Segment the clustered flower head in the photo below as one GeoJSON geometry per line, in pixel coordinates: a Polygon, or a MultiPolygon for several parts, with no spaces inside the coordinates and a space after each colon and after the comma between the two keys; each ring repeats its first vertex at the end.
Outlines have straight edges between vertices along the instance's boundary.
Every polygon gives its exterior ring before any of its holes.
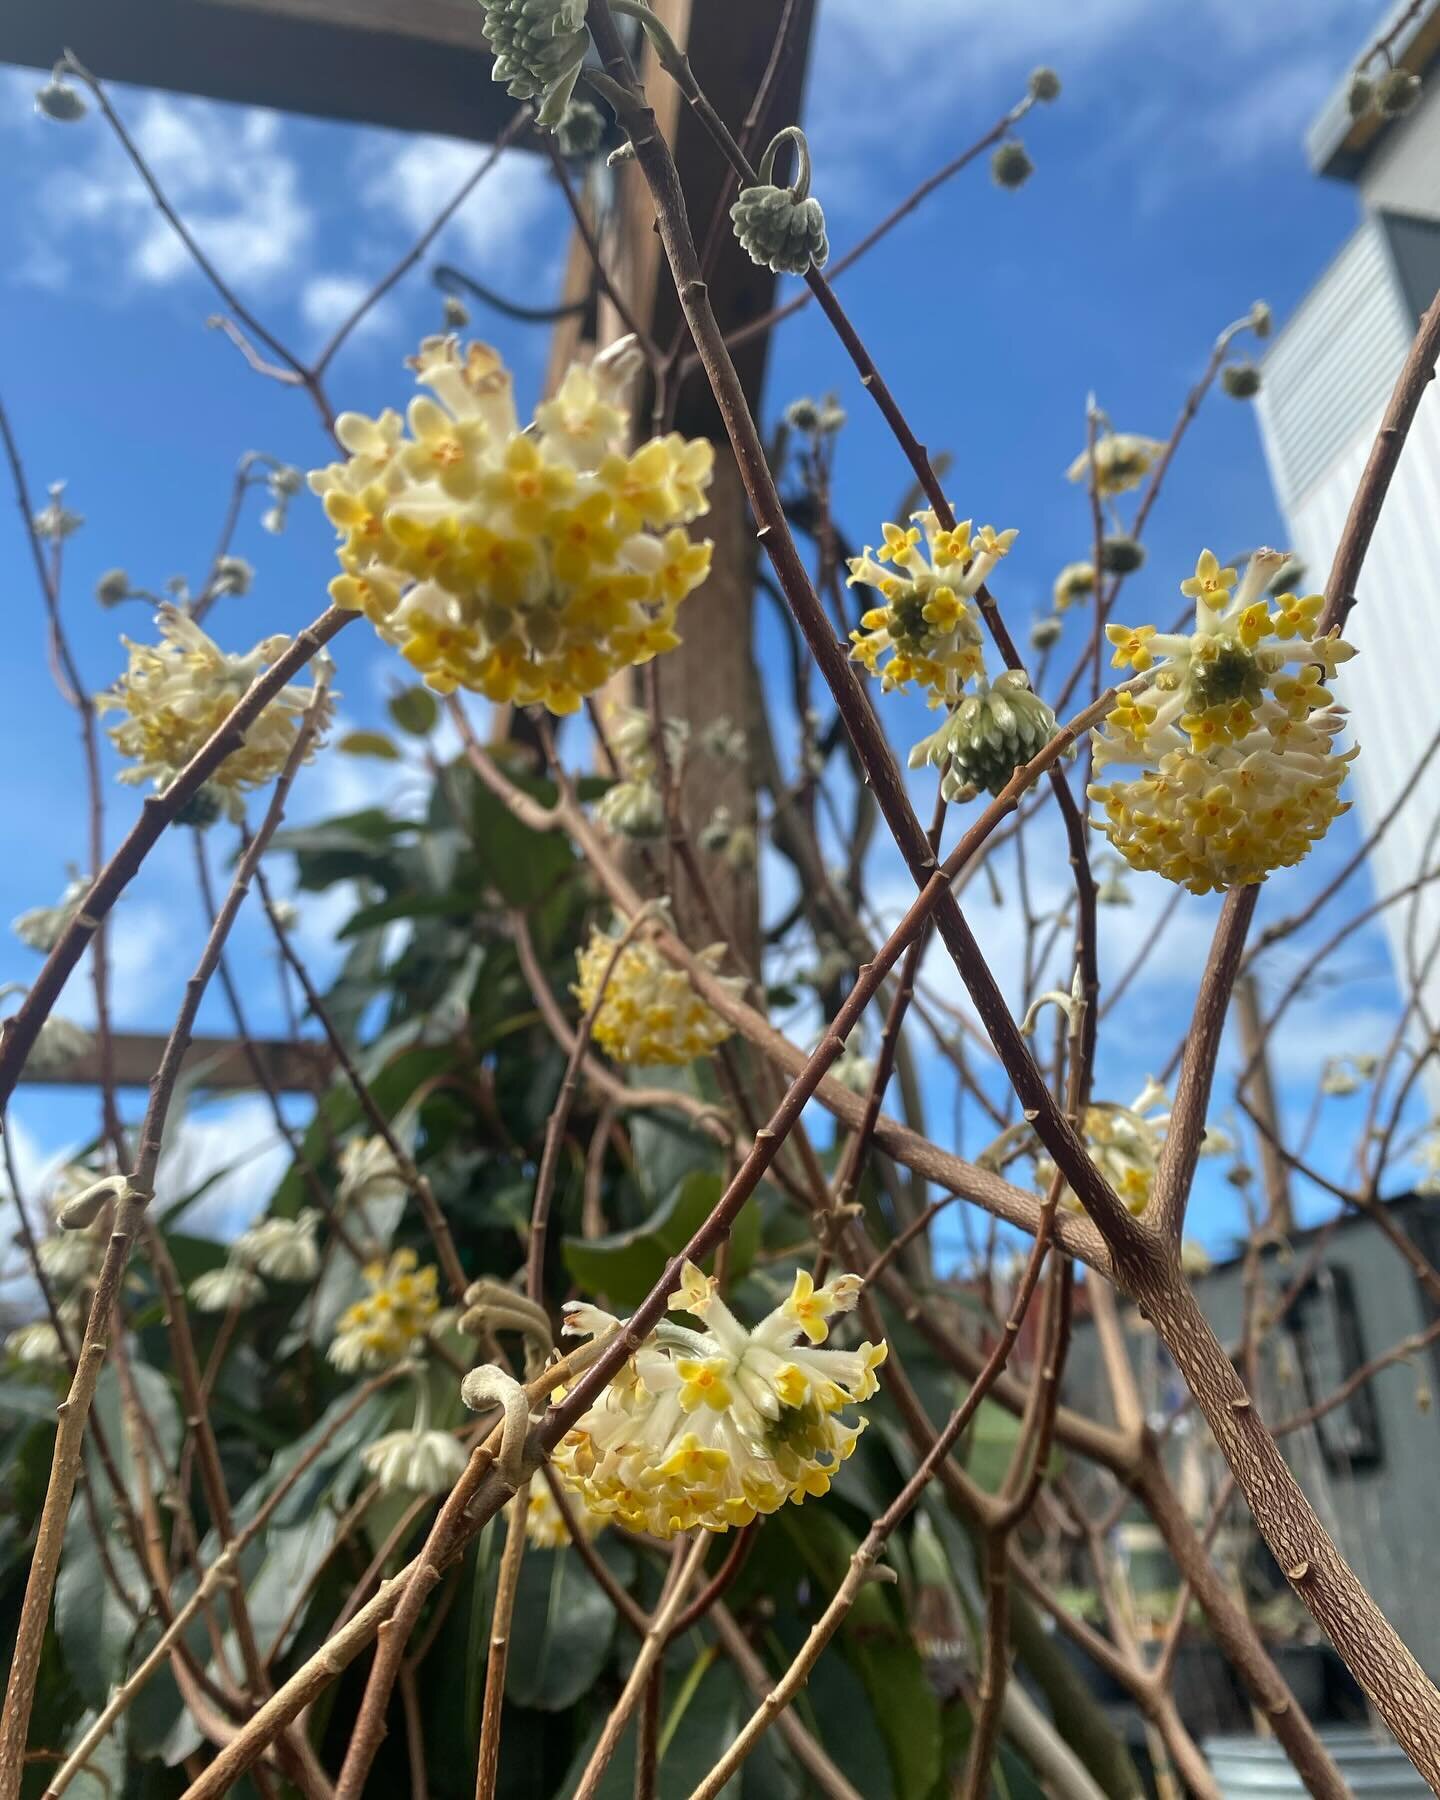
{"type": "MultiPolygon", "coordinates": [[[[732,1027],[699,995],[684,972],[671,966],[653,945],[636,937],[616,954],[617,935],[594,928],[588,943],[577,952],[578,979],[572,991],[587,1012],[605,985],[591,1031],[596,1043],[617,1062],[644,1066],[658,1064],[683,1065],[712,1052],[732,1034],[732,1027]]],[[[700,961],[716,970],[726,954],[724,945],[714,944],[699,952],[700,961]]],[[[717,976],[727,990],[738,998],[745,988],[742,978],[717,976]]]]}
{"type": "Polygon", "coordinates": [[[337,1206],[343,1211],[353,1207],[363,1210],[368,1203],[381,1202],[403,1195],[406,1190],[405,1176],[385,1138],[377,1135],[352,1137],[342,1146],[338,1160],[340,1178],[337,1193],[337,1206]]]}
{"type": "Polygon", "coordinates": [[[413,1250],[403,1249],[392,1253],[387,1262],[376,1261],[365,1266],[363,1274],[370,1291],[367,1297],[355,1302],[340,1316],[328,1354],[330,1361],[343,1372],[387,1366],[403,1357],[426,1336],[438,1310],[438,1272],[434,1264],[419,1268],[413,1250]]]}
{"type": "Polygon", "coordinates": [[[315,1235],[321,1217],[317,1210],[306,1208],[293,1219],[274,1217],[264,1219],[251,1226],[236,1239],[232,1250],[236,1259],[263,1276],[273,1280],[292,1283],[309,1281],[318,1273],[320,1257],[315,1235]]]}
{"type": "MultiPolygon", "coordinates": [[[[657,838],[664,830],[664,806],[658,783],[659,763],[651,715],[640,709],[616,705],[607,710],[607,742],[621,778],[600,798],[595,811],[600,822],[615,834],[638,839],[657,838]]],[[[674,780],[682,766],[690,731],[684,719],[665,718],[661,729],[667,766],[674,780]]]]}
{"type": "MultiPolygon", "coordinates": [[[[1096,439],[1093,455],[1096,491],[1103,497],[1113,497],[1138,486],[1167,447],[1162,441],[1140,435],[1106,430],[1096,439]]],[[[1067,471],[1067,478],[1073,482],[1089,481],[1091,468],[1091,453],[1088,448],[1076,458],[1067,471]]]]}
{"type": "MultiPolygon", "coordinates": [[[[558,1445],[553,1459],[566,1484],[595,1512],[663,1539],[697,1526],[719,1533],[827,1490],[866,1423],[842,1420],[843,1409],[877,1392],[876,1368],[885,1360],[887,1345],[863,1343],[855,1350],[822,1349],[832,1318],[852,1310],[861,1289],[859,1277],[841,1274],[820,1288],[801,1270],[786,1300],[748,1332],[718,1296],[715,1280],[688,1261],[669,1307],[702,1321],[703,1331],[664,1322],[558,1445]]],[[[576,1336],[601,1336],[617,1328],[620,1321],[592,1306],[570,1303],[565,1329],[576,1336]]]]}
{"type": "Polygon", "coordinates": [[[361,1463],[377,1480],[381,1493],[405,1492],[421,1495],[433,1495],[449,1491],[468,1463],[464,1445],[449,1431],[414,1425],[379,1436],[361,1451],[361,1463]]]}
{"type": "Polygon", "coordinates": [[[1333,746],[1344,719],[1322,682],[1354,651],[1334,633],[1316,637],[1323,597],[1280,594],[1271,612],[1264,596],[1267,581],[1283,558],[1275,551],[1257,552],[1240,581],[1207,550],[1181,591],[1196,601],[1196,627],[1190,635],[1159,634],[1153,626],[1106,625],[1116,667],[1145,672],[1145,684],[1122,694],[1094,736],[1096,772],[1113,765],[1134,765],[1143,772],[1132,780],[1092,784],[1089,796],[1104,808],[1097,825],[1132,868],[1155,871],[1198,894],[1258,882],[1272,870],[1299,862],[1347,806],[1337,796],[1355,751],[1338,753],[1333,746]]]}
{"type": "Polygon", "coordinates": [[[589,35],[585,25],[586,0],[482,0],[482,33],[496,57],[491,78],[507,83],[507,91],[514,99],[541,99],[537,122],[554,128],[564,116],[588,48],[589,35]]]}
{"type": "MultiPolygon", "coordinates": [[[[108,732],[121,753],[135,761],[119,778],[130,785],[150,780],[162,791],[226,719],[259,674],[289,648],[288,637],[268,636],[244,656],[225,652],[180,608],[164,602],[156,615],[162,642],[152,646],[124,639],[130,665],[113,690],[96,695],[97,710],[126,715],[108,732]]],[[[232,816],[240,816],[242,794],[271,782],[282,770],[316,690],[310,686],[284,687],[246,729],[243,744],[221,763],[209,783],[222,796],[232,816]]]]}
{"type": "MultiPolygon", "coordinates": [[[[566,1520],[555,1500],[548,1482],[538,1474],[531,1482],[526,1502],[525,1532],[528,1542],[536,1549],[554,1550],[567,1546],[572,1540],[566,1520]]],[[[591,1539],[608,1526],[609,1517],[591,1510],[578,1493],[572,1497],[571,1512],[584,1538],[591,1539]]],[[[513,1507],[521,1503],[518,1496],[508,1504],[513,1507]]]]}
{"type": "Polygon", "coordinates": [[[692,540],[683,528],[707,511],[714,447],[673,433],[627,451],[629,415],[622,398],[635,366],[634,346],[623,344],[590,365],[574,364],[528,430],[520,430],[510,376],[495,350],[439,335],[425,340],[414,363],[419,384],[434,395],[412,399],[405,420],[388,408],[375,419],[345,412],[336,427],[350,459],[311,473],[309,480],[339,532],[342,573],[329,586],[336,605],[362,611],[438,693],[469,689],[497,702],[540,705],[567,714],[616,674],[677,645],[676,609],[709,573],[710,544],[692,540]]]}
{"type": "Polygon", "coordinates": [[[1054,736],[1058,727],[1052,709],[1031,690],[1024,670],[1007,670],[991,685],[982,674],[977,692],[960,699],[937,732],[913,746],[908,759],[912,768],[928,762],[943,770],[941,785],[945,798],[964,801],[983,791],[998,795],[1018,767],[1030,761],[1054,736]]]}
{"type": "Polygon", "coordinates": [[[801,130],[791,126],[774,137],[762,158],[756,183],[743,187],[730,212],[736,238],[753,262],[776,273],[807,274],[812,265],[821,269],[828,259],[829,247],[824,214],[820,202],[809,194],[811,167],[807,142],[801,130]],[[771,181],[779,149],[793,140],[797,157],[796,181],[784,187],[771,181]]]}
{"type": "Polygon", "coordinates": [[[1018,536],[1016,529],[997,532],[988,524],[976,532],[968,519],[951,530],[941,526],[933,510],[915,513],[908,528],[885,522],[882,544],[849,561],[849,585],[863,584],[877,590],[883,602],[862,614],[859,630],[851,632],[852,657],[881,679],[883,690],[903,689],[912,683],[927,691],[931,706],[952,705],[968,680],[984,674],[980,624],[973,597],[1018,536]]]}
{"type": "MultiPolygon", "coordinates": [[[[1170,1119],[1169,1102],[1164,1088],[1150,1080],[1129,1106],[1113,1103],[1093,1103],[1084,1110],[1083,1131],[1086,1147],[1105,1180],[1133,1215],[1143,1214],[1152,1197],[1155,1175],[1170,1119]]],[[[1054,1165],[1044,1158],[1037,1158],[1036,1175],[1041,1187],[1047,1189],[1055,1173],[1054,1165]]],[[[1068,1185],[1061,1191],[1061,1204],[1071,1211],[1083,1210],[1079,1199],[1068,1185]]]]}

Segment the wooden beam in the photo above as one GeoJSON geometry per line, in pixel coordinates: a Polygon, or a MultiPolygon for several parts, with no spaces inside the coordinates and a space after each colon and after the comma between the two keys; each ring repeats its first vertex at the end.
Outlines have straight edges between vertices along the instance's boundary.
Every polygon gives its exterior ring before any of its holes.
{"type": "Polygon", "coordinates": [[[285,111],[491,142],[516,107],[491,76],[492,58],[480,32],[481,10],[476,0],[0,0],[0,61],[48,69],[68,47],[97,77],[285,111]]]}
{"type": "MultiPolygon", "coordinates": [[[[328,1083],[333,1068],[328,1048],[319,1041],[255,1040],[251,1046],[272,1087],[278,1092],[317,1092],[328,1083]]],[[[184,1059],[181,1072],[209,1091],[257,1090],[258,1085],[244,1046],[235,1038],[195,1037],[184,1059]]],[[[159,1034],[117,1033],[112,1040],[117,1085],[125,1089],[146,1087],[158,1068],[166,1039],[159,1034]]],[[[97,1055],[93,1049],[55,1071],[22,1073],[20,1080],[32,1086],[97,1087],[100,1077],[97,1055]]]]}

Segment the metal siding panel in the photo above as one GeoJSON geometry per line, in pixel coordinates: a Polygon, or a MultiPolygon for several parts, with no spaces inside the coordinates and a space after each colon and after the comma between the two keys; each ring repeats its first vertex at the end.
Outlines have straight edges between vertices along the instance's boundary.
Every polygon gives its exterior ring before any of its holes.
{"type": "Polygon", "coordinates": [[[1408,345],[1410,328],[1388,247],[1379,223],[1370,219],[1355,232],[1285,326],[1265,359],[1260,405],[1266,449],[1283,508],[1292,515],[1386,393],[1408,345]]]}

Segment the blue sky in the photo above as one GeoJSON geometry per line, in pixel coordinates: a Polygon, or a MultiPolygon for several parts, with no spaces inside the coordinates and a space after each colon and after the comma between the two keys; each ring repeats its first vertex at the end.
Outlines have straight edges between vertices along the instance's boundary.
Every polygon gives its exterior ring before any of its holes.
{"type": "MultiPolygon", "coordinates": [[[[1055,569],[1088,549],[1087,505],[1061,473],[1083,443],[1085,395],[1092,390],[1119,427],[1164,437],[1218,330],[1264,296],[1282,320],[1356,221],[1355,195],[1310,175],[1299,144],[1304,125],[1376,22],[1374,0],[1092,0],[889,0],[880,33],[872,0],[823,0],[808,114],[817,182],[837,251],[1016,99],[1033,64],[1053,63],[1066,87],[1021,128],[1038,170],[1020,193],[999,192],[978,167],[947,188],[843,280],[842,293],[925,442],[956,457],[948,485],[959,512],[1022,531],[997,587],[1018,629],[1045,610],[1055,569]]],[[[0,71],[0,230],[13,250],[0,277],[0,384],[37,498],[58,477],[86,526],[66,547],[65,610],[84,671],[97,689],[118,671],[117,629],[145,634],[142,608],[107,614],[91,598],[98,575],[119,564],[142,586],[205,572],[238,456],[255,448],[308,468],[329,454],[304,396],[257,376],[204,320],[217,304],[160,221],[98,118],[63,128],[33,115],[31,71],[0,71]]],[[[313,351],[478,160],[474,147],[118,89],[113,98],[204,247],[269,327],[302,354],[313,351]]],[[[0,920],[56,896],[80,850],[80,771],[73,723],[47,679],[39,599],[7,495],[0,519],[13,674],[0,727],[13,851],[0,867],[0,920]]],[[[1170,617],[1178,581],[1206,543],[1228,556],[1282,536],[1250,410],[1217,394],[1198,421],[1151,526],[1149,567],[1129,584],[1126,615],[1170,617]]],[[[540,161],[507,155],[426,261],[454,260],[519,300],[543,302],[555,292],[566,240],[563,207],[540,161]]],[[[850,411],[838,472],[837,509],[851,537],[874,536],[909,479],[836,343],[808,312],[780,332],[766,406],[833,387],[850,411]]],[[[199,941],[183,842],[165,843],[117,911],[115,1016],[132,1029],[167,1024],[199,941]]],[[[255,590],[216,616],[233,648],[314,617],[333,569],[331,533],[307,494],[278,538],[249,510],[234,547],[257,566],[255,590]]],[[[1336,986],[1293,1014],[1279,1046],[1286,1105],[1304,1108],[1325,1053],[1380,1047],[1391,1003],[1383,944],[1373,933],[1353,940],[1336,986]]],[[[1099,1091],[1124,1101],[1172,1049],[1214,909],[1188,901],[1157,972],[1105,1053],[1099,1091]]],[[[335,404],[372,411],[409,393],[401,360],[440,314],[423,266],[370,319],[331,371],[335,404]]],[[[13,1113],[27,1169],[92,1130],[92,1096],[23,1088],[13,1113]]],[[[391,780],[383,766],[330,755],[300,780],[293,814],[306,818],[368,802],[391,780]]],[[[398,665],[359,627],[337,646],[345,721],[375,722],[398,665]]],[[[198,1114],[191,1153],[203,1160],[267,1146],[259,1104],[246,1101],[198,1114]]],[[[546,352],[544,331],[477,316],[474,328],[501,345],[531,399],[546,352]]],[[[1106,916],[1106,965],[1112,976],[1165,894],[1137,880],[1135,908],[1106,916]]],[[[1273,881],[1261,907],[1276,917],[1354,842],[1342,828],[1300,875],[1273,881]]],[[[234,951],[254,983],[256,1024],[276,1026],[261,933],[242,921],[234,951]]],[[[1195,1207],[1196,1235],[1221,1246],[1237,1222],[1230,1190],[1210,1179],[1195,1207]]],[[[976,895],[975,928],[1002,963],[1014,941],[1013,910],[976,895]]],[[[901,871],[882,855],[873,873],[882,913],[904,904],[901,871]]],[[[244,1212],[264,1199],[267,1154],[222,1202],[244,1212]]],[[[32,975],[33,953],[0,940],[0,981],[32,975]]],[[[111,844],[139,805],[133,788],[110,791],[111,844]]],[[[310,908],[305,939],[322,967],[332,914],[310,908]]],[[[899,704],[894,718],[902,745],[924,718],[899,704]]],[[[89,998],[77,979],[64,1010],[85,1019],[89,998]]],[[[226,1028],[213,996],[201,1025],[226,1028]]]]}

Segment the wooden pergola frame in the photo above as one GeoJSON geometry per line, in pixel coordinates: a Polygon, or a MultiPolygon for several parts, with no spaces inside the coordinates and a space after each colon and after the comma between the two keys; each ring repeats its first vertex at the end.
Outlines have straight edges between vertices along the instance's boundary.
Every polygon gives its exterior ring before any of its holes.
{"type": "MultiPolygon", "coordinates": [[[[476,0],[42,0],[14,0],[0,6],[0,60],[48,69],[68,47],[97,77],[291,112],[489,142],[513,116],[514,104],[492,77],[476,0]]],[[[679,391],[673,426],[687,436],[710,436],[720,450],[706,531],[716,544],[711,578],[685,608],[683,646],[663,659],[662,704],[697,730],[723,714],[745,725],[757,691],[751,657],[754,540],[741,487],[708,386],[696,371],[679,391]]],[[[738,124],[751,107],[771,60],[782,10],[775,0],[654,0],[655,10],[690,55],[719,114],[738,124]]],[[[658,243],[644,182],[633,168],[620,171],[616,208],[604,235],[608,264],[634,316],[662,348],[682,326],[678,301],[658,243]]],[[[649,84],[659,121],[671,140],[697,231],[703,232],[735,179],[702,125],[653,64],[649,84]]],[[[727,234],[710,275],[710,295],[723,330],[734,331],[771,311],[776,278],[751,262],[727,234]]],[[[760,141],[800,116],[816,0],[799,0],[789,11],[785,49],[772,77],[760,141]]],[[[748,770],[706,763],[687,774],[682,803],[696,825],[722,804],[737,822],[754,822],[754,793],[748,770]]],[[[758,959],[758,901],[754,875],[708,858],[707,876],[743,961],[758,959]]],[[[302,1041],[258,1046],[275,1089],[313,1091],[330,1068],[324,1046],[302,1041]]],[[[551,369],[619,334],[614,308],[602,299],[589,313],[567,318],[556,329],[551,369]]],[[[253,1086],[250,1066],[238,1040],[198,1042],[190,1055],[211,1090],[253,1086]]],[[[162,1037],[121,1031],[114,1041],[121,1086],[144,1086],[160,1060],[162,1037]]],[[[735,360],[749,399],[758,401],[769,355],[769,334],[760,332],[736,348],[735,360]]],[[[51,1085],[95,1085],[96,1059],[88,1054],[58,1070],[21,1078],[51,1085]]],[[[591,290],[588,250],[576,232],[564,280],[567,298],[591,290]]]]}

